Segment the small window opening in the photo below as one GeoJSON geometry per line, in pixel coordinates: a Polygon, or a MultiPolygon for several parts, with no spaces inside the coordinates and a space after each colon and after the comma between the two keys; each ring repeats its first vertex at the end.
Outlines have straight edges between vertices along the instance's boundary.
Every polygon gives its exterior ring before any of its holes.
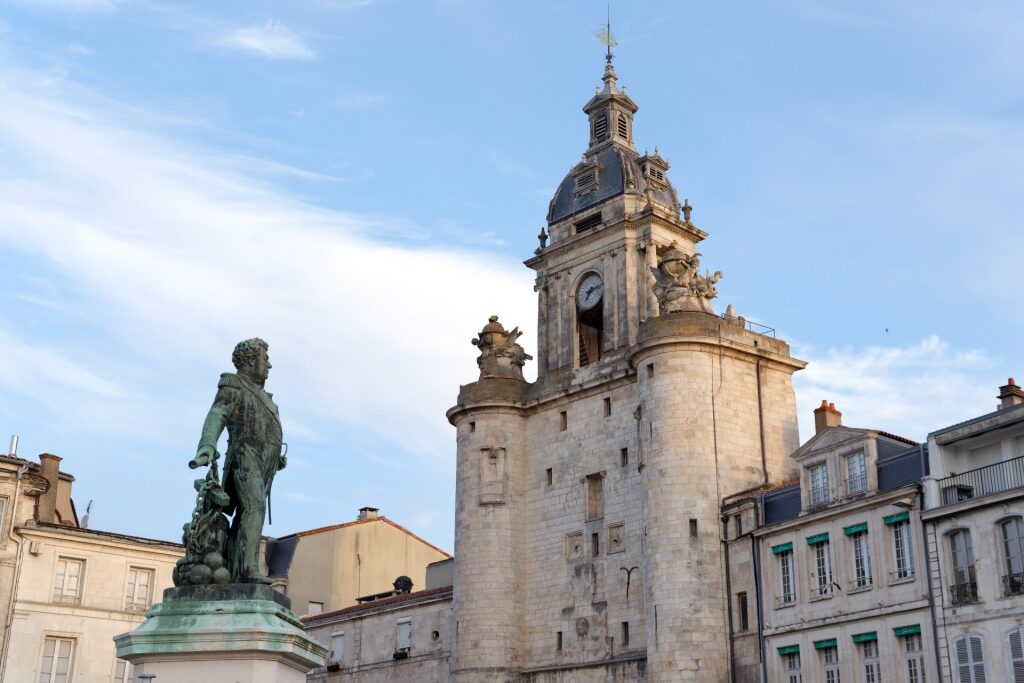
{"type": "Polygon", "coordinates": [[[698,519],[689,519],[689,529],[691,537],[698,537],[698,519]]]}
{"type": "Polygon", "coordinates": [[[556,652],[562,652],[563,648],[563,632],[559,630],[556,634],[556,652]]]}
{"type": "Polygon", "coordinates": [[[560,411],[560,431],[567,431],[567,411],[560,411]]]}
{"type": "Polygon", "coordinates": [[[606,140],[608,133],[608,121],[607,116],[604,112],[595,117],[594,124],[594,134],[595,140],[599,141],[606,140]]]}
{"type": "Polygon", "coordinates": [[[647,371],[647,377],[649,378],[653,378],[654,376],[654,364],[652,363],[648,363],[646,367],[647,371]]]}
{"type": "Polygon", "coordinates": [[[602,216],[600,212],[598,212],[574,224],[576,233],[580,233],[589,230],[598,226],[602,223],[602,216]]]}
{"type": "Polygon", "coordinates": [[[476,424],[474,420],[469,423],[469,430],[471,433],[475,432],[476,428],[476,424]]]}
{"type": "Polygon", "coordinates": [[[737,601],[740,631],[741,632],[746,632],[749,628],[748,607],[747,592],[739,592],[737,595],[737,601]]]}
{"type": "Polygon", "coordinates": [[[741,537],[743,532],[742,529],[742,516],[738,513],[734,518],[735,533],[736,537],[741,537]]]}
{"type": "Polygon", "coordinates": [[[431,632],[431,637],[432,641],[436,641],[440,639],[440,635],[439,631],[435,630],[431,632]]]}
{"type": "Polygon", "coordinates": [[[623,647],[629,647],[629,622],[621,622],[621,638],[623,647]]]}
{"type": "Polygon", "coordinates": [[[628,125],[627,120],[625,116],[620,114],[617,120],[617,131],[619,136],[625,139],[628,139],[628,125]]]}
{"type": "Polygon", "coordinates": [[[622,448],[620,451],[620,467],[628,467],[629,461],[628,448],[622,448]]]}
{"type": "Polygon", "coordinates": [[[611,398],[604,398],[604,416],[608,418],[611,414],[611,398]]]}
{"type": "Polygon", "coordinates": [[[552,468],[546,468],[546,485],[550,487],[553,483],[553,473],[552,468]]]}
{"type": "Polygon", "coordinates": [[[600,554],[600,540],[599,533],[596,532],[591,534],[591,545],[592,557],[598,557],[600,554]]]}

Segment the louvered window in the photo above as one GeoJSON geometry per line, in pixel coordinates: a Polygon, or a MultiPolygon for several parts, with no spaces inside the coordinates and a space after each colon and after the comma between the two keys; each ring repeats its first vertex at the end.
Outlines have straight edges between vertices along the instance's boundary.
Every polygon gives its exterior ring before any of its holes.
{"type": "Polygon", "coordinates": [[[607,138],[608,132],[608,120],[606,114],[603,113],[596,116],[594,122],[594,137],[596,141],[601,141],[607,138]]]}
{"type": "Polygon", "coordinates": [[[620,114],[617,120],[617,131],[620,138],[628,139],[628,124],[625,116],[620,114]]]}
{"type": "Polygon", "coordinates": [[[983,642],[980,635],[969,634],[954,641],[957,664],[958,678],[958,683],[983,683],[987,682],[984,660],[983,642]]]}
{"type": "Polygon", "coordinates": [[[1011,631],[1008,635],[1010,666],[1010,670],[1013,676],[1012,683],[1024,683],[1024,628],[1018,627],[1011,631]]]}
{"type": "Polygon", "coordinates": [[[585,231],[600,225],[602,221],[602,217],[600,213],[597,213],[576,223],[575,226],[575,232],[578,233],[585,231]]]}

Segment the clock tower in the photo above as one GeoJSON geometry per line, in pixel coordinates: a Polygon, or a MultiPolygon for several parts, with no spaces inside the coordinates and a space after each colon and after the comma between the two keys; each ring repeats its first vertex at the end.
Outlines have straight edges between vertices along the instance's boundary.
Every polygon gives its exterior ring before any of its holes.
{"type": "Polygon", "coordinates": [[[711,305],[721,273],[702,273],[697,245],[709,235],[691,222],[691,207],[680,199],[668,176],[669,164],[658,152],[639,154],[633,142],[636,103],[619,87],[609,51],[600,89],[583,107],[589,122],[589,145],[555,191],[535,254],[524,263],[536,272],[538,380],[523,381],[521,366],[531,358],[515,341],[519,334],[493,316],[473,342],[480,350],[480,380],[464,386],[447,416],[457,430],[456,515],[451,680],[476,682],[620,680],[728,682],[730,676],[729,594],[725,585],[719,510],[723,496],[787,480],[795,474],[788,455],[799,446],[792,373],[805,366],[774,333],[754,332],[742,317],[715,314],[711,305]]]}

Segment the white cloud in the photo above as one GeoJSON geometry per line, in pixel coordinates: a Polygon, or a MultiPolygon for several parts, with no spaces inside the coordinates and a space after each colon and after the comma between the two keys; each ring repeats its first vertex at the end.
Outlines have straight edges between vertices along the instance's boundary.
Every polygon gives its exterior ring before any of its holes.
{"type": "MultiPolygon", "coordinates": [[[[29,86],[0,86],[0,145],[9,157],[0,173],[0,251],[46,264],[77,297],[76,314],[113,337],[109,358],[81,368],[138,397],[155,392],[140,381],[157,382],[168,403],[196,393],[190,368],[203,370],[203,402],[216,369],[224,370],[234,342],[257,334],[269,340],[275,369],[269,383],[293,416],[314,433],[325,425],[362,430],[373,440],[434,457],[450,458],[455,444],[443,413],[454,401],[459,383],[474,380],[476,353],[468,341],[492,312],[532,333],[533,309],[530,273],[513,263],[476,252],[434,247],[414,248],[371,241],[369,233],[391,235],[406,228],[403,221],[385,216],[347,214],[306,204],[241,171],[238,156],[225,159],[175,143],[162,136],[113,123],[102,109],[38,96],[29,86]]],[[[121,414],[126,407],[99,383],[93,389],[89,409],[121,414]]],[[[83,338],[52,339],[53,353],[74,358],[83,338]]],[[[7,372],[0,383],[17,392],[17,377],[7,372]]],[[[24,349],[31,341],[13,336],[7,346],[24,349]]]]}
{"type": "Polygon", "coordinates": [[[797,354],[810,360],[808,367],[795,376],[802,441],[813,435],[812,411],[825,399],[835,403],[847,425],[888,431],[918,441],[923,441],[929,432],[994,409],[996,386],[986,386],[980,377],[992,364],[983,351],[975,350],[957,350],[936,336],[930,336],[910,346],[877,346],[855,349],[831,349],[819,355],[812,349],[798,349],[797,354]]]}
{"type": "Polygon", "coordinates": [[[267,20],[264,24],[234,29],[221,41],[222,45],[275,59],[286,59],[309,60],[314,58],[314,52],[299,35],[275,20],[267,20]]]}

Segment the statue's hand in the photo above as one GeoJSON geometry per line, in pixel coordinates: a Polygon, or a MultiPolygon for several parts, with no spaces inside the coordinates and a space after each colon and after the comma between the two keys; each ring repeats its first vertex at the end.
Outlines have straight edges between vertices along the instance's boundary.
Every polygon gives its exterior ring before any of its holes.
{"type": "Polygon", "coordinates": [[[210,446],[200,446],[197,451],[196,457],[188,463],[189,467],[193,469],[211,464],[217,457],[217,454],[215,448],[210,446]]]}
{"type": "Polygon", "coordinates": [[[280,470],[284,469],[287,465],[287,457],[283,455],[279,456],[277,469],[280,470]]]}

